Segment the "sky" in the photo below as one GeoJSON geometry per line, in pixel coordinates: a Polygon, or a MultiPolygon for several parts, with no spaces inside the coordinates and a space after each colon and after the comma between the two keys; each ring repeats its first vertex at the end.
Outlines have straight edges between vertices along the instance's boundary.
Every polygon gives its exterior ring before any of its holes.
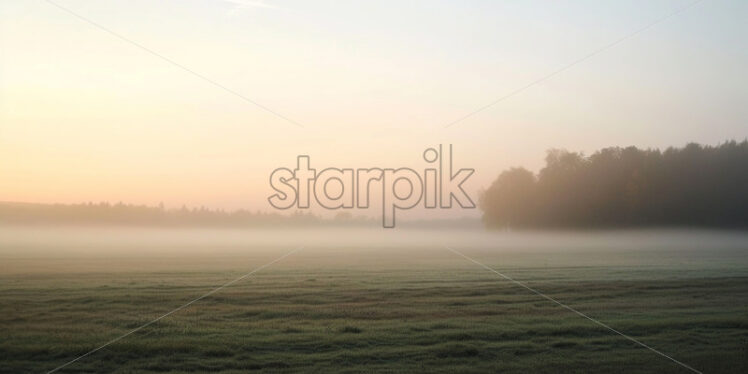
{"type": "Polygon", "coordinates": [[[294,168],[297,155],[309,155],[313,168],[427,167],[421,156],[426,148],[452,143],[455,166],[476,169],[464,187],[474,197],[508,167],[542,168],[545,151],[554,147],[589,153],[607,146],[669,147],[694,142],[713,144],[748,137],[748,2],[725,0],[703,1],[450,127],[444,126],[646,26],[688,4],[691,0],[621,1],[252,1],[248,0],[116,1],[53,0],[56,4],[80,16],[83,20],[43,0],[12,0],[0,2],[0,201],[75,203],[97,201],[271,211],[269,174],[278,167],[294,168]]]}

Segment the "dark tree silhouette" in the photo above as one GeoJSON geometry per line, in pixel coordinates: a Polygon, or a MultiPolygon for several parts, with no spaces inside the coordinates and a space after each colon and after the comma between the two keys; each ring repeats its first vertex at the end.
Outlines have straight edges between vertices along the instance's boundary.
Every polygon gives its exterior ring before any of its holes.
{"type": "Polygon", "coordinates": [[[649,149],[641,150],[635,147],[602,149],[587,157],[581,154],[562,150],[550,150],[546,158],[546,165],[536,176],[524,169],[511,169],[502,173],[498,178],[482,195],[480,200],[485,226],[493,228],[575,228],[665,226],[748,227],[748,141],[739,142],[731,141],[715,147],[690,144],[682,148],[669,148],[663,152],[649,149]]]}
{"type": "Polygon", "coordinates": [[[535,177],[531,172],[523,168],[515,168],[502,172],[496,181],[493,182],[487,193],[482,194],[480,200],[479,204],[484,207],[490,207],[493,209],[485,210],[484,219],[496,226],[507,226],[516,225],[523,226],[531,224],[536,202],[535,199],[536,192],[535,191],[536,184],[535,177]]]}

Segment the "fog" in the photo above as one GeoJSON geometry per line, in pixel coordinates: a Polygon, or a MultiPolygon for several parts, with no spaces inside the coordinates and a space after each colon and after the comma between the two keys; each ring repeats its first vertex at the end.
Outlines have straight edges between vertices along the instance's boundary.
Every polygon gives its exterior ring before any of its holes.
{"type": "Polygon", "coordinates": [[[744,276],[748,265],[748,233],[735,231],[658,230],[577,232],[526,231],[522,232],[443,229],[324,228],[304,229],[169,229],[108,227],[6,227],[0,227],[0,279],[5,282],[44,282],[47,276],[62,276],[69,281],[84,282],[90,274],[105,275],[112,280],[125,279],[115,274],[155,274],[159,276],[197,272],[213,272],[219,281],[258,268],[293,250],[298,250],[262,273],[284,272],[311,274],[338,271],[370,272],[374,274],[393,269],[414,272],[437,268],[449,274],[457,269],[481,271],[480,267],[449,250],[454,249],[495,268],[514,273],[523,269],[553,268],[558,276],[583,278],[591,273],[617,279],[645,278],[650,280],[687,277],[744,276]]]}
{"type": "Polygon", "coordinates": [[[486,231],[479,229],[397,229],[342,227],[275,229],[174,229],[117,227],[0,227],[0,255],[4,257],[25,257],[79,255],[126,255],[131,256],[234,253],[248,253],[268,248],[286,247],[365,248],[387,248],[407,251],[412,248],[452,246],[465,249],[478,248],[495,251],[557,251],[580,250],[611,251],[643,251],[659,249],[717,251],[727,249],[748,249],[748,232],[737,231],[666,229],[593,231],[486,231]]]}

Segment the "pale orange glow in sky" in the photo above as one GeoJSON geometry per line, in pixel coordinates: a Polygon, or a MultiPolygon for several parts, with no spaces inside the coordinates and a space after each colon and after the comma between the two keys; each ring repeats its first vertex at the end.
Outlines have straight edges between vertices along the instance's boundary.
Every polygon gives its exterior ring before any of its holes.
{"type": "Polygon", "coordinates": [[[748,3],[741,1],[705,2],[446,130],[444,125],[688,3],[684,1],[557,2],[402,2],[267,1],[263,3],[211,0],[171,1],[99,1],[57,0],[59,4],[304,125],[298,127],[42,1],[10,1],[0,6],[0,201],[63,202],[102,201],[270,210],[268,176],[276,167],[294,167],[297,154],[309,154],[314,167],[423,167],[422,150],[440,144],[454,144],[457,166],[477,169],[467,187],[474,195],[507,167],[522,165],[537,170],[542,164],[545,150],[556,147],[588,153],[606,146],[668,147],[693,141],[712,144],[748,136],[748,76],[743,71],[748,64],[748,28],[744,21],[748,3]]]}

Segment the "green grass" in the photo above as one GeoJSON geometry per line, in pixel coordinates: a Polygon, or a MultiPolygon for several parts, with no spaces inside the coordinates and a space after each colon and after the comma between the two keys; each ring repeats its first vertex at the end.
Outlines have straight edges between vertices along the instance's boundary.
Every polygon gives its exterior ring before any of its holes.
{"type": "MultiPolygon", "coordinates": [[[[458,372],[575,373],[598,372],[629,373],[686,373],[686,369],[443,249],[332,249],[308,248],[250,277],[68,366],[60,372],[175,373],[214,372],[318,372],[322,373],[407,372],[453,373],[458,372]]],[[[495,253],[485,250],[463,251],[471,256],[705,373],[748,372],[748,274],[742,253],[731,253],[732,259],[691,261],[689,255],[652,254],[638,263],[619,253],[608,264],[591,254],[548,254],[540,267],[537,253],[495,253]]],[[[193,299],[219,285],[281,255],[280,248],[251,256],[177,257],[143,259],[144,266],[122,267],[123,259],[100,257],[56,272],[53,259],[23,260],[24,266],[36,260],[35,271],[24,272],[20,269],[0,274],[0,373],[46,372],[193,299]]]]}

